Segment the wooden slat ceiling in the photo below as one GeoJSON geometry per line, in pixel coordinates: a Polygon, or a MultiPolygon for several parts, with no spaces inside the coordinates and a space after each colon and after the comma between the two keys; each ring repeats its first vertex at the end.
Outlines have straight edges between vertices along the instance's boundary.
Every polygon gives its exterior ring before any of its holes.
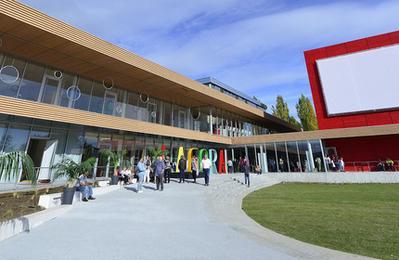
{"type": "Polygon", "coordinates": [[[0,34],[3,43],[0,50],[14,55],[48,65],[100,81],[111,76],[116,86],[129,90],[146,93],[153,97],[171,102],[187,107],[211,106],[226,110],[249,119],[272,130],[285,132],[295,130],[292,126],[267,114],[262,111],[232,97],[228,96],[172,71],[98,38],[15,1],[3,0],[0,4],[0,34]]]}

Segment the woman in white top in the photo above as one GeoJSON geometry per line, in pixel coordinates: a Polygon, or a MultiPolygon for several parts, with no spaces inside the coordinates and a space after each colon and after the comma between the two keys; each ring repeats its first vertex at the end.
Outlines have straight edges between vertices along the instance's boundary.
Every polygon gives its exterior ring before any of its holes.
{"type": "Polygon", "coordinates": [[[205,186],[209,186],[209,181],[210,169],[212,165],[211,161],[207,158],[207,155],[204,155],[204,156],[201,163],[202,163],[202,167],[204,175],[205,181],[205,186]]]}

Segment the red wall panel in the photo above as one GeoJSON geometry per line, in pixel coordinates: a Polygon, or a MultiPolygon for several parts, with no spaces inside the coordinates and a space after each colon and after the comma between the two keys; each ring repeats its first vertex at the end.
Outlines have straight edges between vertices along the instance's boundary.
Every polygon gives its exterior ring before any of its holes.
{"type": "Polygon", "coordinates": [[[392,111],[390,114],[391,119],[393,124],[399,123],[399,111],[392,111]]]}
{"type": "Polygon", "coordinates": [[[365,39],[359,39],[361,40],[357,40],[345,43],[345,45],[347,49],[347,53],[352,53],[356,52],[363,51],[369,48],[368,45],[367,40],[365,39]]]}
{"type": "Polygon", "coordinates": [[[386,112],[366,112],[349,115],[335,116],[328,116],[326,110],[321,84],[318,74],[316,63],[318,59],[333,57],[350,53],[367,50],[379,47],[388,46],[399,42],[399,31],[380,35],[349,42],[321,48],[307,51],[304,52],[310,85],[319,126],[320,129],[325,129],[364,126],[390,124],[399,123],[399,109],[386,112]]]}
{"type": "Polygon", "coordinates": [[[391,39],[389,34],[383,34],[385,35],[376,36],[367,38],[367,41],[369,48],[376,48],[384,46],[391,45],[392,43],[391,39]]]}
{"type": "Polygon", "coordinates": [[[388,158],[395,160],[399,160],[399,135],[393,135],[389,136],[381,136],[362,138],[353,138],[331,139],[325,141],[325,147],[335,147],[337,151],[338,156],[341,156],[345,159],[343,160],[348,162],[371,161],[378,161],[380,158],[384,160],[388,158]]]}
{"type": "Polygon", "coordinates": [[[394,44],[399,43],[399,31],[395,31],[397,32],[393,32],[389,34],[389,36],[391,40],[392,44],[394,44]]]}

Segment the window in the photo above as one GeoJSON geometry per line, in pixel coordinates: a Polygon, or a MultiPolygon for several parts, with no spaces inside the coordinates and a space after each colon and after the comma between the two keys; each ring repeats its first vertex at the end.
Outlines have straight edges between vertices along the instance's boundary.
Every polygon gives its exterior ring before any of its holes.
{"type": "Polygon", "coordinates": [[[17,95],[20,79],[23,73],[25,65],[25,62],[21,60],[10,57],[4,56],[3,63],[0,67],[0,95],[8,96],[12,97],[16,97],[17,95]]]}
{"type": "Polygon", "coordinates": [[[20,98],[28,100],[37,101],[38,99],[42,83],[45,68],[41,66],[35,64],[29,63],[26,68],[23,79],[21,83],[18,95],[18,98],[20,98]]]}
{"type": "Polygon", "coordinates": [[[3,123],[0,123],[0,153],[2,150],[5,139],[5,135],[7,131],[7,124],[3,123]]]}
{"type": "Polygon", "coordinates": [[[83,78],[79,78],[78,84],[77,84],[81,92],[81,94],[80,98],[75,101],[74,102],[73,106],[74,108],[87,111],[89,107],[91,91],[92,91],[92,86],[93,82],[90,80],[85,79],[83,78]]]}
{"type": "Polygon", "coordinates": [[[100,83],[96,82],[93,85],[93,86],[89,111],[98,113],[102,113],[104,101],[105,88],[100,83]]]}
{"type": "Polygon", "coordinates": [[[68,97],[68,95],[67,90],[72,86],[76,85],[76,76],[73,76],[69,74],[64,73],[63,77],[62,77],[61,81],[60,100],[59,104],[62,106],[67,107],[72,107],[72,103],[73,103],[75,98],[77,98],[78,97],[73,97],[74,95],[68,97]]]}
{"type": "Polygon", "coordinates": [[[129,92],[128,95],[126,108],[125,115],[126,118],[137,119],[138,119],[138,117],[139,109],[137,105],[139,101],[139,95],[135,93],[131,92],[129,92]]]}
{"type": "Polygon", "coordinates": [[[26,126],[14,124],[11,124],[9,128],[6,135],[4,145],[4,152],[21,151],[25,151],[27,144],[29,136],[29,128],[26,126]]]}

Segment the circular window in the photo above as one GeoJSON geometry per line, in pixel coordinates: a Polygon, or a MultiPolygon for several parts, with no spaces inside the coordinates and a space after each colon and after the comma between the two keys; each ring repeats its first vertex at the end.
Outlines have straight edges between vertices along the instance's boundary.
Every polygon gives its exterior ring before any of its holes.
{"type": "Polygon", "coordinates": [[[111,78],[107,78],[103,80],[103,84],[104,88],[108,89],[112,89],[114,84],[113,80],[111,78]]]}
{"type": "Polygon", "coordinates": [[[140,94],[140,101],[144,103],[147,103],[149,100],[149,96],[146,94],[140,94]]]}
{"type": "Polygon", "coordinates": [[[200,109],[193,108],[195,109],[192,109],[190,110],[192,118],[195,120],[198,120],[199,119],[201,114],[199,110],[200,109]]]}
{"type": "Polygon", "coordinates": [[[81,95],[81,93],[80,89],[76,86],[71,86],[67,89],[66,93],[68,98],[69,99],[73,101],[75,101],[79,99],[81,95]]]}
{"type": "Polygon", "coordinates": [[[151,117],[154,118],[156,118],[156,112],[154,111],[151,112],[151,117]]]}
{"type": "Polygon", "coordinates": [[[61,79],[63,77],[63,73],[60,71],[56,70],[56,72],[55,70],[53,74],[56,79],[61,79]]]}
{"type": "Polygon", "coordinates": [[[2,67],[0,71],[0,80],[3,82],[7,84],[11,84],[16,82],[19,78],[19,73],[18,69],[13,66],[9,65],[2,67]]]}

